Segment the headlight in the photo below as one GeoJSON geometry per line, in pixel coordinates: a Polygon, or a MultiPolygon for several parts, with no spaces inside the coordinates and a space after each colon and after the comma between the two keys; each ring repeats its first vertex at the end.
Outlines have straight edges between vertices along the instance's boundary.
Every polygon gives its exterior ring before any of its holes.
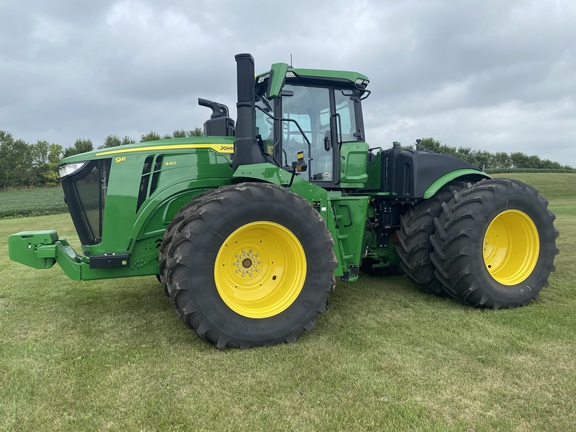
{"type": "Polygon", "coordinates": [[[83,168],[86,164],[88,162],[76,162],[74,163],[70,163],[62,165],[58,168],[59,172],[59,175],[61,179],[65,177],[73,174],[77,172],[83,168]]]}

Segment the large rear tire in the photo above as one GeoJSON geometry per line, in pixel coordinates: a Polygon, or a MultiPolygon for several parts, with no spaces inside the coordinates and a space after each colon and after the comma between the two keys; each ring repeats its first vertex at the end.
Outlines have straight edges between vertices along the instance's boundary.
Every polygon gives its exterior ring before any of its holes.
{"type": "Polygon", "coordinates": [[[408,277],[418,287],[425,292],[437,295],[446,295],[443,285],[434,274],[435,268],[430,258],[432,247],[429,237],[435,233],[434,221],[442,212],[442,204],[451,200],[456,192],[465,188],[468,183],[461,181],[453,181],[443,187],[432,197],[408,209],[400,218],[400,228],[397,232],[398,241],[396,248],[402,268],[408,277]]]}
{"type": "Polygon", "coordinates": [[[284,188],[264,183],[245,183],[223,187],[204,196],[201,201],[185,209],[165,248],[164,278],[175,309],[186,325],[195,330],[202,339],[215,343],[219,348],[234,347],[246,348],[295,341],[305,330],[313,330],[318,314],[326,310],[328,294],[334,287],[333,270],[337,264],[333,249],[333,241],[320,214],[304,199],[284,188]]]}
{"type": "Polygon", "coordinates": [[[476,307],[505,308],[527,305],[530,300],[537,299],[542,288],[548,286],[548,275],[555,270],[553,263],[558,250],[555,241],[559,234],[553,223],[555,215],[547,209],[548,202],[532,187],[519,181],[508,179],[493,179],[482,181],[463,190],[444,206],[442,214],[435,220],[436,234],[431,237],[433,249],[431,259],[437,270],[436,275],[448,292],[459,301],[476,307]]]}

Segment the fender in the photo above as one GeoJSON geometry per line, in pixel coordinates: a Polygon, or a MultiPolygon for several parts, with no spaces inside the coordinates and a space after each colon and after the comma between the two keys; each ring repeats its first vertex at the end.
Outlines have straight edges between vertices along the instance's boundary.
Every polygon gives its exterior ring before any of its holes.
{"type": "Polygon", "coordinates": [[[455,179],[470,180],[478,181],[484,178],[488,179],[491,178],[487,173],[481,172],[477,170],[463,169],[459,169],[448,173],[439,178],[430,185],[424,192],[423,197],[425,199],[431,198],[439,190],[445,185],[455,179]]]}

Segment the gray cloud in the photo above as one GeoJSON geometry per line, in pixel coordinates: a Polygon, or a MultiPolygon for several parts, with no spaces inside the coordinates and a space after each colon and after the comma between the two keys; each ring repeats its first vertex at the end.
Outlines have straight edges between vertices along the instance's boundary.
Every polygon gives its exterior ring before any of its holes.
{"type": "Polygon", "coordinates": [[[32,143],[43,138],[69,147],[78,138],[91,138],[97,146],[110,134],[136,137],[151,130],[164,133],[201,126],[209,112],[195,104],[198,96],[227,103],[234,113],[235,91],[235,52],[252,52],[259,72],[267,69],[271,63],[293,59],[297,67],[359,70],[370,77],[372,94],[365,104],[367,135],[371,145],[387,147],[396,140],[409,144],[421,136],[432,136],[446,144],[491,151],[521,151],[576,166],[576,152],[572,144],[576,139],[576,59],[573,46],[576,39],[576,5],[572,0],[538,1],[485,0],[371,1],[313,3],[299,0],[271,5],[270,1],[193,1],[110,0],[86,3],[69,0],[19,2],[11,0],[0,2],[0,128],[32,143]]]}

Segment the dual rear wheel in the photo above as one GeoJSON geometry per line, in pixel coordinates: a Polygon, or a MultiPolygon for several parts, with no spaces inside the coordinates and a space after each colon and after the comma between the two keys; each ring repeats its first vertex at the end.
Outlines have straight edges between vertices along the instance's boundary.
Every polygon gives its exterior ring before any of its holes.
{"type": "Polygon", "coordinates": [[[548,286],[548,276],[554,269],[553,261],[558,251],[555,240],[559,236],[553,224],[555,217],[548,209],[548,202],[539,195],[536,189],[519,181],[508,179],[492,179],[466,185],[459,182],[452,183],[440,190],[436,196],[417,205],[402,217],[397,249],[405,272],[424,291],[436,294],[447,294],[461,302],[477,307],[508,308],[525,305],[532,299],[537,299],[542,288],[548,286]]]}

